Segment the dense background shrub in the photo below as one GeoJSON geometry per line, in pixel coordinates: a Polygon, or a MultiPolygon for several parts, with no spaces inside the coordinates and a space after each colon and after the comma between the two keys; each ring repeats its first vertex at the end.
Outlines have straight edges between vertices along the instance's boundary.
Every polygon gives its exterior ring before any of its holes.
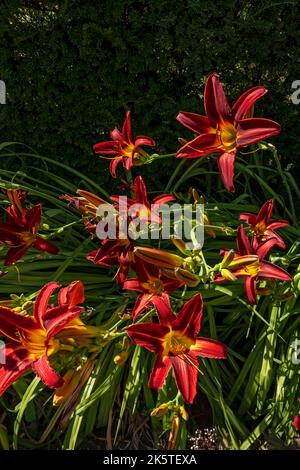
{"type": "MultiPolygon", "coordinates": [[[[257,114],[282,122],[283,132],[277,141],[285,163],[297,162],[300,151],[298,136],[299,126],[299,108],[291,103],[292,81],[299,79],[300,39],[297,22],[300,11],[298,2],[277,2],[229,0],[210,1],[190,0],[179,2],[172,0],[119,0],[83,1],[79,0],[53,1],[10,0],[1,4],[0,35],[1,48],[0,61],[0,78],[7,83],[7,105],[0,107],[1,140],[23,142],[42,154],[58,159],[86,173],[91,172],[103,183],[108,182],[108,164],[100,164],[92,151],[92,146],[109,129],[122,123],[125,110],[129,107],[133,112],[135,132],[151,135],[158,141],[160,152],[176,150],[178,135],[191,135],[174,120],[179,109],[202,112],[203,81],[209,72],[218,71],[232,101],[248,87],[262,83],[270,89],[271,93],[259,103],[257,114]]],[[[163,166],[160,162],[148,169],[154,175],[163,166]]],[[[15,162],[7,159],[6,166],[20,166],[20,161],[15,162]]]]}

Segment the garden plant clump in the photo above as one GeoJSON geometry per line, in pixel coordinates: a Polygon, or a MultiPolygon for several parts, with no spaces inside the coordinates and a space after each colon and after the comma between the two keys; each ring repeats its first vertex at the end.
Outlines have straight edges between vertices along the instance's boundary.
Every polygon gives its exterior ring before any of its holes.
{"type": "Polygon", "coordinates": [[[97,180],[48,157],[19,151],[17,143],[3,143],[0,148],[0,158],[19,157],[34,164],[37,175],[0,169],[3,215],[0,227],[2,266],[0,284],[0,401],[3,412],[0,424],[0,442],[3,448],[74,449],[78,447],[172,449],[201,448],[205,449],[296,448],[300,429],[299,353],[300,231],[296,209],[300,193],[292,175],[282,167],[275,145],[264,141],[278,135],[282,129],[276,121],[256,116],[257,101],[267,93],[266,87],[257,86],[243,93],[231,107],[228,102],[218,75],[212,73],[207,79],[204,92],[205,116],[188,111],[179,112],[177,120],[190,131],[190,140],[179,138],[180,147],[176,154],[156,154],[154,138],[132,134],[130,110],[126,112],[123,127],[111,130],[109,139],[95,143],[94,152],[100,156],[99,165],[105,165],[108,158],[111,178],[120,178],[119,194],[111,195],[97,180]],[[166,187],[160,188],[146,177],[150,164],[161,159],[168,163],[170,174],[166,187]],[[178,227],[181,223],[185,229],[178,236],[178,227]],[[61,168],[70,178],[59,176],[61,168]]]}

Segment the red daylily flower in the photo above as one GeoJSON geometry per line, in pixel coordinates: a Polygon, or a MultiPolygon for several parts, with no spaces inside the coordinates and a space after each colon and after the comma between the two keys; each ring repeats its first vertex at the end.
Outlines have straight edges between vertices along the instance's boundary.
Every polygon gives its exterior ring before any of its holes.
{"type": "Polygon", "coordinates": [[[24,208],[23,203],[25,196],[20,190],[10,190],[7,194],[12,203],[6,210],[6,222],[0,221],[0,243],[8,245],[10,248],[6,255],[4,264],[7,266],[21,259],[30,247],[34,247],[40,251],[44,251],[53,254],[57,254],[59,250],[57,247],[47,240],[38,235],[38,228],[41,222],[42,212],[42,205],[38,204],[28,209],[24,208]]]}
{"type": "Polygon", "coordinates": [[[123,288],[129,290],[140,292],[132,312],[134,321],[151,303],[156,296],[161,296],[165,293],[174,291],[183,285],[181,281],[171,279],[163,275],[158,267],[147,263],[138,258],[136,258],[135,269],[137,275],[137,279],[127,279],[124,283],[123,288]]]}
{"type": "MultiPolygon", "coordinates": [[[[238,259],[240,256],[255,255],[258,257],[256,261],[246,266],[239,267],[230,271],[234,278],[240,277],[245,278],[245,290],[249,303],[254,304],[256,303],[257,286],[257,281],[271,279],[277,279],[281,281],[289,281],[292,279],[288,272],[264,259],[270,250],[278,241],[274,238],[267,240],[255,249],[251,244],[245,232],[243,225],[240,225],[238,229],[237,240],[238,252],[234,254],[234,261],[238,259]]],[[[217,275],[214,281],[221,281],[228,280],[228,278],[221,275],[217,275]]],[[[224,257],[228,256],[228,250],[221,250],[224,257]]]]}
{"type": "MultiPolygon", "coordinates": [[[[140,220],[145,220],[151,222],[156,222],[160,223],[161,219],[157,211],[161,205],[162,205],[175,200],[173,196],[169,194],[163,194],[154,198],[151,202],[149,202],[146,185],[142,177],[139,176],[134,179],[134,199],[130,198],[126,198],[127,207],[126,208],[130,215],[130,208],[135,205],[141,206],[140,209],[137,207],[133,215],[140,218],[140,220]]],[[[122,202],[122,196],[112,196],[111,199],[117,203],[115,207],[119,209],[122,202]]]]}
{"type": "Polygon", "coordinates": [[[166,378],[171,368],[172,368],[178,388],[184,400],[189,403],[193,402],[197,389],[198,361],[197,356],[221,359],[226,358],[227,354],[227,349],[225,345],[218,341],[197,336],[201,327],[203,308],[202,296],[198,294],[185,304],[176,317],[172,311],[169,298],[166,294],[163,298],[157,296],[153,301],[157,310],[160,323],[144,323],[131,325],[127,329],[127,333],[135,343],[144,347],[157,355],[149,381],[149,387],[159,390],[163,387],[166,378]]]}
{"type": "Polygon", "coordinates": [[[77,318],[84,308],[77,305],[84,302],[84,285],[79,281],[75,281],[67,287],[60,289],[58,296],[58,307],[49,306],[50,297],[61,284],[54,282],[48,283],[43,287],[38,295],[34,304],[34,316],[25,316],[9,308],[0,306],[0,335],[8,339],[5,351],[5,364],[0,366],[0,397],[7,388],[24,373],[31,368],[48,387],[53,388],[61,387],[64,382],[63,378],[53,370],[49,360],[50,356],[63,349],[63,338],[67,338],[70,334],[74,335],[82,333],[82,327],[89,329],[77,318]]]}
{"type": "Polygon", "coordinates": [[[118,164],[122,162],[125,169],[128,170],[137,164],[142,158],[147,156],[146,152],[140,147],[145,145],[152,147],[156,145],[154,140],[152,138],[145,136],[137,136],[134,140],[132,136],[131,127],[130,110],[126,114],[125,120],[121,132],[116,128],[110,132],[111,141],[99,142],[93,146],[95,153],[105,155],[110,155],[109,159],[111,159],[110,170],[111,175],[115,178],[116,176],[116,171],[118,164]]]}
{"type": "Polygon", "coordinates": [[[238,149],[276,135],[280,133],[281,128],[279,124],[268,119],[251,117],[251,110],[255,101],[267,93],[267,89],[261,86],[254,87],[242,94],[230,110],[230,108],[222,86],[220,82],[217,74],[211,74],[207,80],[204,93],[204,101],[205,111],[207,116],[202,116],[194,113],[186,112],[180,112],[177,117],[177,120],[186,127],[199,135],[191,141],[186,143],[177,153],[177,157],[186,158],[196,158],[216,153],[218,158],[218,164],[224,186],[229,191],[234,192],[234,186],[233,181],[235,156],[238,149]]]}
{"type": "Polygon", "coordinates": [[[127,238],[114,240],[106,239],[102,241],[99,249],[91,252],[87,255],[87,259],[91,261],[95,264],[106,266],[119,266],[116,278],[119,287],[122,287],[125,280],[127,279],[130,266],[134,267],[134,256],[133,252],[134,246],[132,241],[127,238]]]}
{"type": "Polygon", "coordinates": [[[257,215],[246,213],[240,213],[240,220],[246,221],[249,225],[254,234],[253,247],[256,249],[260,243],[272,238],[277,241],[275,242],[280,248],[285,249],[286,245],[284,241],[274,230],[289,225],[288,221],[284,220],[279,220],[272,222],[270,221],[274,205],[274,200],[270,199],[264,203],[257,215]]]}
{"type": "Polygon", "coordinates": [[[293,421],[293,425],[297,430],[298,431],[300,432],[300,416],[295,416],[293,421]]]}
{"type": "Polygon", "coordinates": [[[75,196],[63,195],[59,198],[69,203],[69,205],[82,212],[83,216],[83,220],[86,230],[91,233],[94,234],[96,230],[97,224],[99,220],[97,213],[98,207],[104,205],[106,206],[111,204],[98,196],[85,190],[78,189],[76,193],[80,196],[75,196]]]}

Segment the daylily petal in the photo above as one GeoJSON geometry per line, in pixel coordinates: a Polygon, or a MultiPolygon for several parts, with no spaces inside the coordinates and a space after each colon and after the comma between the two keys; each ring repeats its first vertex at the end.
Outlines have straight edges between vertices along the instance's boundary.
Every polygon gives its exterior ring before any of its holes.
{"type": "Polygon", "coordinates": [[[220,359],[227,357],[227,346],[224,344],[216,340],[201,337],[196,339],[195,345],[191,346],[191,353],[196,356],[220,359]]]}
{"type": "Polygon", "coordinates": [[[182,147],[177,151],[177,158],[197,158],[205,156],[214,153],[219,153],[224,150],[220,149],[221,143],[219,136],[215,133],[210,133],[208,134],[202,134],[198,136],[191,141],[188,142],[182,147]]]}
{"type": "Polygon", "coordinates": [[[9,249],[5,257],[5,261],[3,265],[8,266],[14,263],[20,259],[24,256],[28,249],[29,248],[25,245],[21,245],[21,246],[14,248],[14,247],[9,249]]]}
{"type": "Polygon", "coordinates": [[[122,157],[117,157],[111,160],[109,168],[111,176],[114,178],[116,178],[116,173],[117,167],[122,160],[122,157]]]}
{"type": "Polygon", "coordinates": [[[202,298],[200,294],[196,294],[183,306],[178,315],[172,326],[173,330],[179,330],[182,334],[191,338],[194,338],[198,333],[200,331],[203,311],[203,302],[202,298]]]}
{"type": "Polygon", "coordinates": [[[169,328],[163,325],[146,322],[146,323],[137,324],[131,325],[126,329],[127,333],[135,343],[146,348],[147,349],[152,352],[158,353],[163,350],[163,342],[165,335],[169,332],[169,328]]]}
{"type": "Polygon", "coordinates": [[[29,369],[30,369],[33,361],[29,357],[28,352],[24,349],[12,348],[7,346],[5,350],[5,359],[6,363],[0,366],[0,397],[6,391],[9,386],[13,383],[23,374],[29,369]]]}
{"type": "Polygon", "coordinates": [[[32,317],[22,315],[7,307],[0,306],[0,334],[13,340],[18,341],[16,334],[16,330],[26,331],[30,331],[35,330],[38,328],[34,321],[32,317]]]}
{"type": "Polygon", "coordinates": [[[209,133],[212,128],[211,125],[210,121],[207,116],[204,116],[197,114],[189,112],[180,112],[177,116],[176,118],[181,124],[197,134],[209,133]]]}
{"type": "Polygon", "coordinates": [[[147,308],[150,306],[151,302],[154,297],[153,294],[141,294],[137,299],[133,309],[132,312],[133,317],[133,321],[135,321],[140,314],[147,308]]]}
{"type": "Polygon", "coordinates": [[[226,97],[221,83],[217,74],[213,73],[208,77],[205,88],[204,93],[204,101],[205,111],[210,121],[215,125],[223,121],[231,120],[231,111],[226,97]]]}
{"type": "Polygon", "coordinates": [[[231,192],[234,192],[235,190],[233,181],[234,177],[235,152],[223,152],[217,159],[218,165],[222,181],[226,189],[231,192]]]}
{"type": "Polygon", "coordinates": [[[249,240],[245,232],[243,225],[238,226],[237,237],[237,241],[238,249],[241,255],[243,255],[254,254],[249,240]]]}
{"type": "Polygon", "coordinates": [[[117,141],[123,142],[121,141],[123,141],[123,137],[121,133],[118,129],[118,128],[115,127],[111,132],[110,130],[110,135],[112,140],[117,141]]]}
{"type": "Polygon", "coordinates": [[[134,181],[134,185],[135,203],[142,204],[149,209],[150,205],[147,195],[147,191],[146,186],[142,177],[141,176],[137,176],[134,181]]]}
{"type": "Polygon", "coordinates": [[[279,220],[277,221],[271,222],[268,226],[269,229],[273,230],[284,227],[289,225],[289,222],[286,220],[279,220]]]}
{"type": "Polygon", "coordinates": [[[40,291],[35,301],[34,306],[34,310],[33,312],[35,321],[41,326],[43,327],[43,318],[47,310],[49,302],[50,299],[56,289],[62,285],[56,282],[50,282],[43,286],[43,287],[40,291]]]}
{"type": "Polygon", "coordinates": [[[42,211],[42,206],[41,204],[37,204],[29,209],[25,214],[25,218],[27,222],[27,228],[29,232],[36,233],[37,226],[39,225],[41,221],[42,211]]]}
{"type": "Polygon", "coordinates": [[[131,111],[127,111],[126,114],[122,129],[122,134],[124,141],[128,143],[132,143],[131,123],[130,112],[131,111]]]}
{"type": "Polygon", "coordinates": [[[244,221],[248,223],[249,225],[253,225],[254,226],[257,222],[257,216],[253,214],[247,213],[241,213],[239,218],[244,221]]]}
{"type": "Polygon", "coordinates": [[[176,318],[172,310],[169,297],[167,293],[163,293],[162,296],[154,296],[152,300],[152,302],[155,307],[157,311],[160,322],[163,325],[168,325],[176,320],[176,318]]]}
{"type": "Polygon", "coordinates": [[[124,282],[123,287],[123,289],[127,290],[131,290],[139,292],[144,292],[144,290],[141,286],[140,281],[137,279],[128,279],[124,282]]]}
{"type": "Polygon", "coordinates": [[[136,136],[134,143],[134,145],[135,147],[146,146],[154,147],[156,144],[156,142],[151,138],[147,136],[136,136]]]}
{"type": "Polygon", "coordinates": [[[237,121],[245,118],[249,110],[258,99],[265,95],[269,91],[265,87],[261,86],[257,86],[248,90],[241,95],[235,103],[232,108],[235,120],[237,121]]]}
{"type": "Polygon", "coordinates": [[[275,200],[271,199],[267,201],[266,201],[261,208],[257,216],[257,223],[262,222],[267,226],[268,226],[273,210],[274,206],[274,201],[275,200]]]}
{"type": "Polygon", "coordinates": [[[94,152],[98,154],[109,155],[117,155],[118,153],[117,146],[115,142],[113,141],[107,141],[103,142],[100,142],[94,145],[93,148],[94,152]]]}
{"type": "Polygon", "coordinates": [[[53,254],[57,254],[59,252],[59,248],[57,247],[49,241],[37,235],[33,244],[33,247],[41,251],[46,252],[53,254]]]}
{"type": "Polygon", "coordinates": [[[50,364],[49,360],[46,354],[44,354],[36,361],[32,363],[32,367],[34,371],[47,387],[52,388],[56,388],[61,387],[64,383],[63,378],[55,372],[50,364]]]}
{"type": "Polygon", "coordinates": [[[63,306],[60,314],[51,319],[46,321],[47,337],[47,344],[51,338],[55,336],[75,318],[79,316],[83,311],[83,307],[75,307],[71,308],[66,311],[65,310],[64,306],[63,306]]]}
{"type": "Polygon", "coordinates": [[[257,254],[258,255],[260,260],[262,260],[266,257],[269,252],[277,243],[277,242],[276,238],[271,238],[260,244],[256,250],[257,254]]]}
{"type": "Polygon", "coordinates": [[[282,268],[275,265],[265,260],[261,262],[261,264],[260,271],[258,277],[263,279],[266,278],[277,279],[283,281],[291,281],[292,278],[288,272],[282,268]]]}
{"type": "Polygon", "coordinates": [[[169,202],[174,201],[176,198],[173,196],[169,194],[163,194],[159,196],[158,196],[153,199],[151,204],[159,207],[160,205],[165,204],[169,202]]]}
{"type": "Polygon", "coordinates": [[[192,355],[188,354],[188,359],[184,360],[180,357],[174,356],[170,357],[177,386],[184,400],[188,403],[192,403],[194,399],[197,392],[197,388],[198,362],[192,355]]]}
{"type": "Polygon", "coordinates": [[[279,134],[281,131],[281,126],[277,123],[271,120],[266,119],[262,118],[251,118],[239,121],[238,126],[237,142],[237,146],[240,147],[246,146],[279,134]]]}
{"type": "Polygon", "coordinates": [[[248,300],[250,304],[256,304],[256,291],[257,293],[256,286],[256,277],[248,276],[247,276],[245,280],[245,290],[247,297],[248,300]]]}
{"type": "Polygon", "coordinates": [[[84,303],[85,298],[84,295],[84,286],[82,282],[83,281],[73,281],[70,285],[61,289],[60,290],[58,296],[59,304],[62,305],[66,305],[70,308],[72,308],[80,304],[84,303]]]}
{"type": "Polygon", "coordinates": [[[157,390],[160,390],[163,386],[167,376],[171,368],[171,362],[169,358],[170,357],[164,356],[165,357],[158,356],[155,361],[153,367],[153,369],[150,376],[148,384],[149,388],[153,388],[157,390]]]}

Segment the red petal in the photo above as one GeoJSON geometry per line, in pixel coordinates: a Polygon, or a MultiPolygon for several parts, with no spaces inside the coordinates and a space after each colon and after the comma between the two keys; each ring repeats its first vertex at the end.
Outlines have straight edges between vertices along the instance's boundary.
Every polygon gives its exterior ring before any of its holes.
{"type": "Polygon", "coordinates": [[[140,283],[138,279],[128,279],[124,282],[123,287],[124,288],[122,289],[129,290],[140,292],[144,292],[144,289],[142,288],[140,283]]]}
{"type": "Polygon", "coordinates": [[[269,252],[277,243],[277,242],[276,238],[271,238],[260,244],[256,250],[257,255],[258,255],[260,260],[262,260],[266,257],[269,252]]]}
{"type": "Polygon", "coordinates": [[[136,258],[135,271],[136,273],[139,281],[147,281],[151,278],[159,278],[159,268],[153,264],[148,263],[145,261],[138,257],[136,258]]]}
{"type": "Polygon", "coordinates": [[[18,341],[16,334],[16,330],[30,331],[38,329],[38,327],[35,323],[32,317],[23,315],[14,311],[9,308],[0,306],[0,334],[13,340],[18,341]]]}
{"type": "Polygon", "coordinates": [[[83,307],[75,307],[66,311],[64,306],[61,307],[61,312],[57,311],[55,317],[50,320],[45,321],[47,332],[47,343],[53,337],[55,336],[75,318],[79,316],[83,312],[83,307]]]}
{"type": "Polygon", "coordinates": [[[175,321],[176,317],[172,311],[169,297],[167,293],[164,293],[160,296],[154,296],[152,300],[152,302],[154,305],[157,311],[161,325],[168,325],[171,323],[175,321]]]}
{"type": "Polygon", "coordinates": [[[151,294],[142,294],[137,298],[136,302],[132,311],[133,319],[135,322],[138,317],[145,309],[149,307],[153,298],[153,295],[151,294]]]}
{"type": "Polygon", "coordinates": [[[197,390],[197,379],[198,371],[197,373],[198,362],[192,355],[188,355],[189,362],[184,360],[177,356],[170,357],[177,386],[184,400],[188,403],[192,403],[195,397],[197,390]]]}
{"type": "Polygon", "coordinates": [[[160,390],[163,386],[165,382],[167,376],[170,370],[171,366],[171,362],[168,356],[163,356],[165,357],[158,356],[155,361],[154,363],[152,372],[149,379],[148,386],[157,390],[160,390]]]}
{"type": "Polygon", "coordinates": [[[20,259],[24,256],[28,249],[29,248],[25,245],[23,245],[17,248],[10,248],[7,253],[5,257],[5,261],[3,265],[8,266],[14,263],[20,259]]]}
{"type": "Polygon", "coordinates": [[[42,206],[41,204],[37,204],[28,210],[25,215],[25,218],[27,222],[27,227],[29,232],[36,233],[36,227],[40,224],[41,220],[42,210],[42,206]]]}
{"type": "Polygon", "coordinates": [[[28,351],[24,349],[15,349],[7,346],[5,350],[5,364],[0,365],[0,397],[6,391],[9,386],[13,383],[32,366],[32,359],[29,359],[28,355],[28,351]]]}
{"type": "Polygon", "coordinates": [[[238,227],[237,236],[237,243],[238,249],[241,255],[253,254],[253,250],[252,250],[250,242],[245,232],[243,225],[241,225],[238,227]]]}
{"type": "Polygon", "coordinates": [[[136,148],[144,145],[153,147],[157,144],[156,143],[152,138],[145,136],[138,136],[135,138],[134,145],[136,148]]]}
{"type": "Polygon", "coordinates": [[[225,152],[218,156],[217,162],[218,160],[218,165],[221,176],[222,181],[226,189],[230,192],[234,192],[235,190],[233,181],[234,177],[235,152],[231,152],[229,153],[225,152]]]}
{"type": "Polygon", "coordinates": [[[150,204],[147,197],[147,191],[146,186],[142,177],[138,176],[139,177],[136,177],[134,181],[134,185],[135,203],[142,204],[149,209],[150,205],[150,204]]]}
{"type": "Polygon", "coordinates": [[[260,98],[266,94],[268,90],[262,86],[257,86],[248,90],[241,95],[235,103],[232,108],[233,113],[236,120],[244,119],[247,113],[254,103],[260,98]]]}
{"type": "Polygon", "coordinates": [[[176,118],[181,124],[197,134],[209,133],[212,128],[209,120],[208,117],[193,113],[189,112],[180,112],[177,116],[176,118]]]}
{"type": "Polygon", "coordinates": [[[162,194],[162,195],[155,197],[152,201],[152,205],[155,205],[159,207],[160,205],[165,204],[169,202],[174,201],[176,198],[171,195],[167,194],[162,194]]]}
{"type": "Polygon", "coordinates": [[[222,86],[220,82],[217,74],[211,74],[208,78],[206,84],[204,94],[204,101],[205,111],[210,121],[215,125],[223,121],[231,121],[231,111],[226,97],[222,86]]]}
{"type": "Polygon", "coordinates": [[[53,244],[47,240],[46,240],[39,236],[37,236],[34,243],[33,242],[33,247],[41,251],[44,251],[52,254],[56,254],[59,252],[59,248],[58,248],[53,244]]]}
{"type": "Polygon", "coordinates": [[[293,421],[293,425],[299,432],[300,430],[300,416],[295,416],[293,421]]]}
{"type": "Polygon", "coordinates": [[[178,150],[177,155],[178,158],[197,158],[205,156],[214,153],[219,153],[223,151],[219,148],[221,143],[219,136],[215,133],[210,133],[208,134],[202,134],[191,141],[188,142],[182,147],[178,150]]]}
{"type": "Polygon", "coordinates": [[[263,261],[262,260],[259,274],[259,278],[263,278],[262,279],[266,278],[277,279],[283,281],[289,281],[292,279],[288,272],[284,270],[284,269],[273,264],[267,261],[263,261]]]}
{"type": "Polygon", "coordinates": [[[286,220],[280,220],[273,222],[269,224],[268,228],[272,230],[273,230],[287,226],[289,226],[289,222],[286,220]]]}
{"type": "Polygon", "coordinates": [[[256,277],[248,276],[247,276],[245,280],[245,289],[247,297],[248,300],[250,304],[256,304],[256,277]]]}
{"type": "Polygon", "coordinates": [[[111,176],[114,178],[116,178],[116,173],[117,167],[122,160],[122,157],[116,157],[111,160],[109,168],[110,170],[111,176]]]}
{"type": "Polygon", "coordinates": [[[62,305],[66,305],[70,308],[72,308],[80,304],[84,303],[85,298],[84,295],[84,284],[80,281],[73,281],[70,285],[60,290],[58,296],[59,304],[62,305]]]}
{"type": "Polygon", "coordinates": [[[64,383],[63,378],[54,371],[50,363],[46,354],[43,354],[36,362],[32,363],[32,367],[34,371],[43,382],[43,383],[50,388],[56,388],[61,387],[64,383]]]}
{"type": "Polygon", "coordinates": [[[193,338],[197,335],[200,330],[201,326],[202,317],[203,311],[203,302],[202,298],[200,294],[197,294],[189,300],[183,307],[180,311],[176,319],[173,323],[172,328],[180,331],[184,335],[193,338]]]}
{"type": "Polygon", "coordinates": [[[274,201],[275,200],[271,199],[267,201],[266,201],[261,208],[257,216],[257,223],[259,222],[263,222],[267,227],[269,224],[269,223],[272,213],[274,205],[274,201]]]}
{"type": "Polygon", "coordinates": [[[118,153],[118,148],[115,142],[113,141],[108,141],[104,142],[100,142],[94,145],[93,148],[94,152],[98,154],[111,155],[117,155],[118,153]]]}
{"type": "Polygon", "coordinates": [[[237,147],[241,147],[249,145],[276,135],[280,133],[281,129],[280,125],[273,121],[267,119],[261,118],[250,118],[239,121],[238,126],[237,143],[237,147]]]}
{"type": "Polygon", "coordinates": [[[257,216],[252,214],[246,213],[241,213],[240,216],[240,220],[242,220],[246,222],[250,225],[256,225],[257,221],[257,216]]]}
{"type": "Polygon", "coordinates": [[[135,343],[146,348],[147,349],[152,352],[158,353],[163,350],[163,342],[165,335],[169,332],[169,328],[166,327],[160,324],[156,324],[148,322],[144,323],[131,325],[126,329],[127,333],[135,343]]]}
{"type": "Polygon", "coordinates": [[[126,114],[122,129],[122,134],[124,141],[126,141],[128,143],[132,143],[131,125],[130,112],[131,111],[127,111],[126,114]]]}
{"type": "Polygon", "coordinates": [[[112,139],[112,140],[116,141],[123,142],[123,137],[120,131],[116,128],[114,128],[110,133],[110,135],[112,139]]]}
{"type": "Polygon", "coordinates": [[[43,326],[43,318],[47,310],[50,298],[54,292],[59,286],[60,288],[60,284],[56,282],[50,282],[43,286],[43,287],[40,291],[35,301],[34,306],[34,312],[33,310],[35,320],[39,325],[43,326]]]}
{"type": "Polygon", "coordinates": [[[221,342],[211,339],[203,338],[201,337],[196,339],[195,345],[191,347],[191,353],[196,356],[200,356],[204,357],[222,359],[227,357],[227,346],[221,342]]]}

